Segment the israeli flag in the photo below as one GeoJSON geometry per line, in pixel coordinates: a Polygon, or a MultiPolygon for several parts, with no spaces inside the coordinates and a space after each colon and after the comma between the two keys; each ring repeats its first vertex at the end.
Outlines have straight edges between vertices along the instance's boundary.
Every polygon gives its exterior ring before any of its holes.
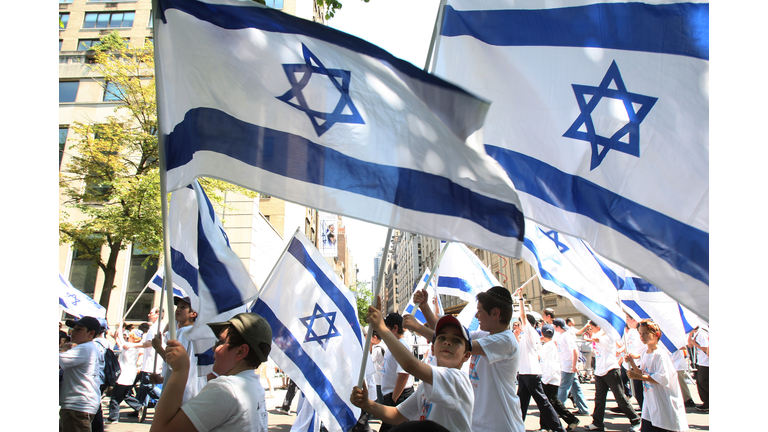
{"type": "Polygon", "coordinates": [[[195,0],[159,0],[164,19],[155,21],[158,68],[158,113],[166,148],[168,189],[173,190],[186,186],[197,176],[214,177],[316,209],[439,238],[462,241],[510,256],[519,256],[524,220],[514,187],[501,166],[484,152],[480,135],[488,104],[458,87],[437,78],[367,42],[334,29],[250,2],[223,0],[209,3],[195,0]]]}
{"type": "Polygon", "coordinates": [[[619,305],[616,284],[623,276],[610,271],[584,241],[540,226],[527,220],[523,254],[523,259],[536,269],[542,288],[568,298],[578,310],[596,323],[615,340],[621,339],[626,325],[625,314],[619,305]]]}
{"type": "Polygon", "coordinates": [[[709,3],[696,1],[681,3],[660,0],[641,2],[608,2],[557,0],[544,2],[448,0],[435,52],[434,73],[492,102],[484,127],[484,140],[488,154],[500,162],[517,188],[526,219],[582,239],[603,256],[635,272],[705,319],[709,314],[709,3]]]}
{"type": "Polygon", "coordinates": [[[493,287],[501,285],[492,273],[483,263],[466,245],[459,243],[450,243],[444,246],[446,249],[437,271],[437,294],[456,296],[468,302],[457,318],[469,331],[474,331],[480,326],[475,316],[477,309],[476,295],[493,287]]]}
{"type": "MultiPolygon", "coordinates": [[[[435,302],[437,302],[436,309],[434,312],[438,317],[444,315],[442,303],[439,296],[436,292],[435,281],[434,277],[426,288],[426,284],[432,272],[427,268],[414,290],[414,292],[424,289],[426,289],[428,296],[427,304],[433,309],[435,306],[435,302]]],[[[423,324],[426,324],[426,319],[418,306],[413,303],[413,299],[412,296],[402,315],[408,314],[413,315],[416,320],[423,324]]]]}
{"type": "MultiPolygon", "coordinates": [[[[349,402],[349,394],[354,386],[362,363],[365,339],[358,320],[355,296],[338,278],[320,253],[298,229],[263,287],[260,294],[251,311],[263,317],[270,323],[273,333],[271,357],[280,368],[295,382],[329,431],[349,431],[356,423],[360,410],[349,402]]],[[[366,372],[374,373],[369,357],[366,372]]]]}
{"type": "MultiPolygon", "coordinates": [[[[157,271],[150,280],[147,284],[146,287],[158,292],[162,291],[164,289],[163,284],[164,282],[165,270],[164,266],[159,266],[157,271]]],[[[174,297],[183,298],[188,296],[183,289],[179,288],[174,280],[173,293],[174,297]]]]}
{"type": "Polygon", "coordinates": [[[661,343],[671,354],[687,344],[687,334],[701,323],[696,315],[651,284],[631,274],[625,277],[624,282],[618,291],[622,306],[636,320],[650,319],[659,325],[662,331],[661,343]]]}
{"type": "Polygon", "coordinates": [[[85,316],[89,316],[97,318],[106,318],[106,309],[92,298],[76,288],[59,272],[59,283],[58,287],[59,295],[59,307],[69,314],[79,319],[85,316]]]}
{"type": "Polygon", "coordinates": [[[301,391],[300,390],[297,404],[296,417],[291,427],[290,432],[320,432],[320,428],[321,422],[315,410],[309,404],[301,391]]]}
{"type": "Polygon", "coordinates": [[[185,333],[186,338],[194,342],[198,365],[198,372],[202,377],[212,370],[213,360],[213,346],[217,338],[206,323],[226,321],[236,314],[247,311],[246,304],[258,296],[258,289],[240,259],[230,247],[226,233],[207,196],[198,182],[194,180],[192,184],[172,193],[169,209],[169,223],[172,272],[172,280],[190,299],[192,309],[197,312],[198,316],[192,328],[185,333]]]}

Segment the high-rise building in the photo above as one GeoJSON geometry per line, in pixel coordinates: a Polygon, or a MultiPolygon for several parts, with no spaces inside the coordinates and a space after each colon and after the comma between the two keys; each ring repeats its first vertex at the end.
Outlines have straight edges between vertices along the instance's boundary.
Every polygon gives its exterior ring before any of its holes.
{"type": "MultiPolygon", "coordinates": [[[[78,138],[70,126],[75,122],[96,125],[104,122],[121,102],[114,94],[114,90],[93,67],[93,46],[98,44],[101,38],[115,31],[128,43],[136,47],[142,47],[153,38],[152,0],[59,0],[59,139],[60,175],[72,177],[67,165],[76,155],[72,147],[78,138]]],[[[268,197],[250,198],[234,193],[227,193],[225,206],[219,213],[232,246],[255,281],[260,286],[283,247],[298,226],[313,242],[317,241],[317,211],[288,203],[278,204],[277,199],[268,197]],[[260,212],[260,206],[269,211],[260,212]]],[[[146,257],[157,252],[142,249],[140,245],[128,244],[117,254],[116,269],[107,307],[107,318],[110,323],[122,321],[129,308],[133,305],[127,321],[145,321],[150,309],[159,304],[159,293],[147,291],[139,295],[150,278],[158,268],[158,262],[145,263],[146,257]]],[[[59,270],[74,286],[98,301],[101,296],[105,273],[91,261],[82,258],[82,250],[71,244],[62,244],[59,249],[59,270]]],[[[287,13],[324,24],[324,11],[312,0],[266,0],[267,5],[287,13]]],[[[63,193],[60,197],[60,210],[67,213],[70,221],[86,220],[87,215],[67,207],[63,193]]],[[[109,256],[108,248],[102,248],[101,257],[109,256]]],[[[82,184],[82,188],[94,186],[82,184]]]]}

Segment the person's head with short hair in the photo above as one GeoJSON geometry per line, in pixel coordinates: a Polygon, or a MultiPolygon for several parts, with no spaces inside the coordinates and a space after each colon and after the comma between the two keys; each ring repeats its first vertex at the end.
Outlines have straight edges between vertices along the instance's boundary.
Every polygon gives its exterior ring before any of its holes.
{"type": "Polygon", "coordinates": [[[101,330],[96,333],[96,337],[99,337],[109,330],[109,326],[107,320],[104,318],[96,318],[99,322],[101,327],[100,329],[101,330]]]}
{"type": "Polygon", "coordinates": [[[565,331],[567,327],[566,323],[563,319],[559,318],[554,318],[552,324],[555,332],[557,333],[561,333],[565,331]]]}
{"type": "Polygon", "coordinates": [[[101,331],[101,324],[95,317],[86,316],[76,320],[68,320],[64,323],[72,329],[70,336],[72,343],[76,344],[80,344],[92,341],[101,331]]]}
{"type": "Polygon", "coordinates": [[[550,308],[545,308],[542,315],[543,316],[543,320],[548,324],[552,324],[553,320],[556,318],[556,314],[554,310],[550,308]]]}
{"type": "Polygon", "coordinates": [[[566,318],[565,322],[569,327],[573,327],[575,324],[572,318],[566,318]]]}
{"type": "Polygon", "coordinates": [[[481,330],[495,333],[509,329],[511,319],[513,312],[513,303],[511,293],[506,288],[499,286],[495,286],[477,295],[477,312],[475,316],[479,320],[481,330]]]}
{"type": "Polygon", "coordinates": [[[403,318],[400,314],[395,312],[391,312],[384,317],[384,321],[385,325],[396,337],[400,338],[404,337],[403,318]]]}
{"type": "Polygon", "coordinates": [[[591,328],[592,335],[593,334],[595,334],[601,331],[601,327],[595,322],[593,320],[589,320],[589,325],[591,328]]]}
{"type": "Polygon", "coordinates": [[[174,301],[175,306],[176,304],[175,318],[178,323],[179,327],[182,327],[194,324],[196,320],[197,316],[197,312],[193,310],[191,306],[191,302],[189,297],[180,298],[175,296],[174,301]]]}
{"type": "Polygon", "coordinates": [[[651,342],[653,345],[657,344],[662,335],[662,332],[659,325],[650,319],[644,319],[638,323],[637,328],[642,342],[647,345],[651,342]]]}
{"type": "Polygon", "coordinates": [[[471,337],[465,327],[461,325],[457,318],[451,315],[445,315],[439,319],[435,326],[435,331],[432,342],[434,355],[438,366],[444,367],[460,369],[464,363],[471,357],[472,344],[471,337]]]}
{"type": "Polygon", "coordinates": [[[150,310],[150,311],[148,315],[148,318],[151,323],[155,323],[158,320],[160,312],[160,308],[159,307],[155,307],[150,310]]]}
{"type": "Polygon", "coordinates": [[[381,343],[381,338],[379,334],[374,330],[371,336],[372,345],[373,344],[377,344],[381,343]]]}
{"type": "Polygon", "coordinates": [[[631,315],[627,314],[626,315],[626,326],[631,329],[637,329],[638,327],[638,321],[634,319],[631,315]]]}
{"type": "Polygon", "coordinates": [[[555,331],[555,327],[553,325],[549,324],[545,324],[541,329],[541,335],[543,339],[547,342],[551,340],[554,335],[555,331]]]}
{"type": "Polygon", "coordinates": [[[270,326],[264,318],[254,313],[239,313],[226,322],[210,323],[208,325],[219,339],[214,346],[214,360],[213,371],[220,375],[234,375],[245,370],[258,368],[262,363],[267,361],[271,349],[272,337],[272,331],[270,326]]]}
{"type": "Polygon", "coordinates": [[[148,323],[144,323],[140,324],[138,329],[143,333],[146,333],[150,328],[150,324],[148,323]]]}

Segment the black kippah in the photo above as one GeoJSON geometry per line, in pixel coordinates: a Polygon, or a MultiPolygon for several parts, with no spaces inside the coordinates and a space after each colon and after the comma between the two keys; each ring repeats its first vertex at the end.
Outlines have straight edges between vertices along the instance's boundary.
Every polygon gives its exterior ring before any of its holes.
{"type": "Polygon", "coordinates": [[[511,294],[507,289],[500,286],[491,287],[487,292],[491,294],[501,300],[508,303],[512,304],[513,302],[511,294]]]}

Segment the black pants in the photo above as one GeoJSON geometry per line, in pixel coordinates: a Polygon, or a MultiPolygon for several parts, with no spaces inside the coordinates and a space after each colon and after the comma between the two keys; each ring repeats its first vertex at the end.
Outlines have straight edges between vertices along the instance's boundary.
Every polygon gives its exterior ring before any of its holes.
{"type": "Polygon", "coordinates": [[[671,432],[671,431],[653,426],[651,422],[645,419],[642,419],[641,426],[641,432],[671,432]]]}
{"type": "Polygon", "coordinates": [[[619,369],[612,369],[603,376],[599,376],[595,375],[595,388],[594,411],[592,416],[594,425],[603,428],[604,426],[604,419],[607,391],[611,391],[618,405],[633,425],[638,424],[641,420],[630,404],[623,392],[619,369]]]}
{"type": "MultiPolygon", "coordinates": [[[[561,419],[567,424],[572,424],[577,422],[578,418],[568,410],[562,402],[558,398],[559,385],[543,384],[543,389],[547,398],[561,419]]],[[[541,429],[547,429],[543,423],[543,417],[540,423],[541,429]]]]}
{"type": "Polygon", "coordinates": [[[702,402],[705,407],[709,407],[709,366],[705,366],[697,365],[696,381],[698,393],[702,402]]]}
{"type": "Polygon", "coordinates": [[[133,386],[116,384],[112,390],[112,395],[109,406],[109,415],[108,419],[111,421],[118,421],[120,416],[120,405],[124,398],[128,395],[133,386]]]}
{"type": "Polygon", "coordinates": [[[290,379],[289,382],[284,400],[282,406],[283,410],[287,411],[290,410],[293,398],[295,397],[297,387],[295,383],[290,379]]]}
{"type": "Polygon", "coordinates": [[[517,394],[520,400],[523,420],[525,420],[531,396],[537,404],[540,415],[540,419],[544,429],[555,431],[564,431],[557,414],[554,408],[545,394],[543,388],[541,381],[541,375],[528,375],[518,374],[518,389],[517,394]]]}
{"type": "Polygon", "coordinates": [[[642,410],[644,398],[643,383],[643,381],[634,379],[632,381],[634,389],[634,396],[638,403],[641,410],[642,410]]]}
{"type": "MultiPolygon", "coordinates": [[[[403,390],[397,401],[393,401],[393,393],[391,392],[383,396],[382,405],[389,406],[397,406],[403,402],[414,393],[412,386],[403,390]]],[[[382,422],[379,432],[386,432],[395,426],[382,422]]]]}

